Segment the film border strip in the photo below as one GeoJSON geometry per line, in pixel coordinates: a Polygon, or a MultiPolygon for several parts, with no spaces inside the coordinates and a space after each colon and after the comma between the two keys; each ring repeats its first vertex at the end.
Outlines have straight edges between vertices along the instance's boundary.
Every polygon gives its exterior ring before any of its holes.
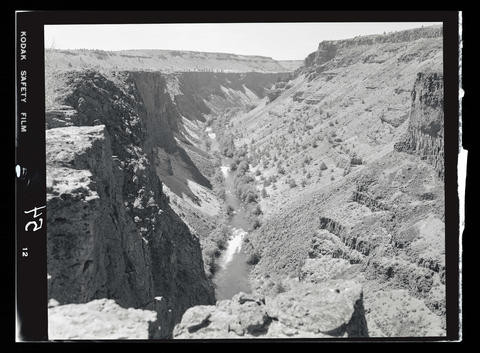
{"type": "Polygon", "coordinates": [[[15,157],[15,167],[16,183],[15,187],[16,205],[16,290],[15,295],[16,303],[16,341],[48,341],[47,292],[46,203],[45,137],[44,39],[43,34],[43,25],[36,14],[31,12],[17,12],[15,20],[16,62],[15,74],[16,84],[16,96],[15,157]]]}

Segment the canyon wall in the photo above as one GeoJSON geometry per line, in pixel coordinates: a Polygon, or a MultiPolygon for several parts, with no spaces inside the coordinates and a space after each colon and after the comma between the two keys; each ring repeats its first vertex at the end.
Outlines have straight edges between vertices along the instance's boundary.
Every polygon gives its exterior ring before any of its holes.
{"type": "Polygon", "coordinates": [[[289,72],[265,73],[256,72],[242,73],[220,73],[198,72],[184,72],[167,75],[171,87],[176,87],[171,91],[179,93],[174,98],[176,104],[182,115],[190,120],[196,120],[205,121],[205,116],[211,114],[220,114],[230,108],[238,109],[255,103],[260,98],[265,97],[267,91],[276,81],[285,79],[291,76],[289,72]]]}
{"type": "MultiPolygon", "coordinates": [[[[121,306],[155,310],[158,315],[152,330],[152,337],[168,337],[174,325],[188,307],[197,304],[210,304],[214,302],[213,286],[205,276],[199,241],[170,207],[155,169],[155,148],[174,139],[162,127],[169,124],[168,111],[172,106],[160,95],[149,96],[139,85],[148,78],[128,73],[117,76],[114,82],[94,71],[65,73],[58,81],[63,81],[62,92],[57,101],[61,108],[56,110],[54,129],[47,129],[48,270],[49,297],[61,304],[82,303],[101,298],[112,298],[121,306]],[[61,120],[60,110],[68,112],[68,119],[61,120]],[[155,113],[150,112],[153,103],[155,113]]],[[[162,88],[163,82],[153,75],[151,91],[162,88]]]]}
{"type": "Polygon", "coordinates": [[[443,34],[443,30],[442,26],[429,26],[427,27],[417,28],[409,30],[394,32],[382,35],[374,35],[360,36],[350,39],[330,41],[324,41],[320,42],[317,51],[310,54],[305,58],[304,62],[305,70],[312,66],[319,66],[332,59],[333,59],[340,50],[349,49],[353,47],[379,45],[389,43],[406,43],[415,41],[419,39],[426,39],[441,38],[443,34]]]}
{"type": "Polygon", "coordinates": [[[418,74],[412,93],[412,106],[411,110],[408,130],[403,140],[395,145],[396,150],[415,154],[432,165],[443,180],[444,174],[444,122],[443,99],[443,75],[439,72],[423,72],[418,74]]]}
{"type": "Polygon", "coordinates": [[[445,334],[445,229],[443,169],[443,65],[442,27],[435,26],[387,34],[320,43],[317,51],[306,58],[304,67],[297,70],[291,79],[276,85],[270,99],[246,114],[228,120],[235,147],[242,150],[241,163],[248,163],[250,185],[262,192],[257,201],[262,213],[259,219],[260,226],[249,234],[245,248],[256,260],[251,275],[254,291],[270,296],[279,288],[287,287],[292,278],[347,279],[358,281],[363,286],[363,299],[370,336],[416,336],[445,334]]]}

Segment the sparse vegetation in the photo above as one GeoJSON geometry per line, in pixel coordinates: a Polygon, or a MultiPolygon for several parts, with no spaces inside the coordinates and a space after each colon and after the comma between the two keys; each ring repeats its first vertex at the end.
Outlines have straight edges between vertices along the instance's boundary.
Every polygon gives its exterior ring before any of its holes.
{"type": "Polygon", "coordinates": [[[358,157],[356,154],[352,156],[350,161],[351,165],[362,165],[363,163],[363,162],[362,158],[358,157]]]}
{"type": "Polygon", "coordinates": [[[273,288],[275,294],[285,293],[286,289],[282,282],[276,282],[273,288]]]}
{"type": "Polygon", "coordinates": [[[257,219],[256,218],[253,222],[252,227],[253,230],[258,229],[261,225],[260,221],[257,219]]]}
{"type": "Polygon", "coordinates": [[[258,264],[261,258],[260,254],[257,252],[253,252],[255,253],[250,254],[247,260],[247,264],[252,265],[252,266],[258,264]]]}
{"type": "Polygon", "coordinates": [[[258,205],[257,205],[253,208],[252,213],[253,215],[258,216],[262,214],[262,211],[260,206],[258,205]]]}
{"type": "Polygon", "coordinates": [[[275,99],[279,97],[282,92],[282,90],[280,89],[275,88],[275,89],[268,90],[266,94],[270,102],[274,101],[275,99]]]}
{"type": "Polygon", "coordinates": [[[262,188],[261,194],[262,198],[267,198],[268,196],[268,194],[265,188],[262,188]]]}

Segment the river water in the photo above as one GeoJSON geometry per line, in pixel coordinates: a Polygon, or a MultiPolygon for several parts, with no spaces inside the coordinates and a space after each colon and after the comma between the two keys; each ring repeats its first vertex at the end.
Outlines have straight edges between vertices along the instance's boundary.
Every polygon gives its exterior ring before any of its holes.
{"type": "MultiPolygon", "coordinates": [[[[249,293],[251,290],[248,278],[249,272],[249,266],[247,263],[247,256],[243,250],[243,245],[245,237],[248,233],[249,225],[247,214],[240,201],[235,195],[234,178],[229,167],[231,160],[225,157],[222,161],[221,170],[224,178],[225,194],[225,207],[230,206],[233,212],[229,219],[228,225],[230,230],[230,236],[226,248],[219,259],[219,267],[213,279],[216,288],[215,292],[217,300],[229,299],[239,292],[249,293]]],[[[211,139],[215,141],[215,135],[207,130],[211,139]]]]}

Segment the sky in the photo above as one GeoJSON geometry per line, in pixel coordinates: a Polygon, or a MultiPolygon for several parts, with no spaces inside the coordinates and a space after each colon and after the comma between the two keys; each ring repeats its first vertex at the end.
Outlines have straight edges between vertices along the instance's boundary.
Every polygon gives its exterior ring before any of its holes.
{"type": "Polygon", "coordinates": [[[433,25],[440,23],[426,22],[357,22],[353,23],[250,23],[154,24],[87,25],[45,25],[45,47],[59,49],[77,49],[81,48],[106,50],[147,49],[162,49],[229,53],[245,55],[257,55],[271,57],[277,60],[302,60],[309,54],[316,50],[320,41],[352,38],[359,35],[379,34],[388,32],[433,25]]]}

